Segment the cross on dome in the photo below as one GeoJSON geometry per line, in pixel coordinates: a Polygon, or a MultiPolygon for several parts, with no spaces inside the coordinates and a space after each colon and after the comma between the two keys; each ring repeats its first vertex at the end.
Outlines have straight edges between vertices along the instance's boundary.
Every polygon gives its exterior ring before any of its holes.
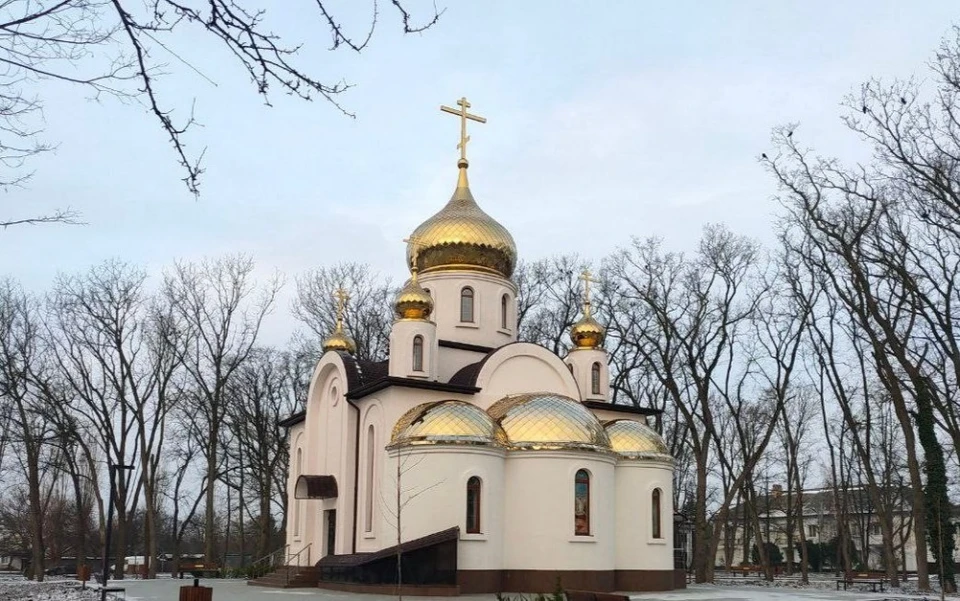
{"type": "Polygon", "coordinates": [[[441,111],[460,116],[461,128],[460,142],[457,147],[461,152],[460,160],[466,163],[466,146],[471,137],[467,135],[467,120],[472,120],[481,123],[486,123],[486,118],[468,113],[467,110],[471,105],[464,96],[455,102],[460,108],[460,110],[441,105],[441,111]]]}
{"type": "Polygon", "coordinates": [[[589,269],[584,269],[579,278],[583,282],[584,288],[584,296],[583,309],[585,317],[590,317],[591,313],[590,306],[591,306],[590,297],[590,284],[598,280],[592,279],[592,275],[589,269]]]}

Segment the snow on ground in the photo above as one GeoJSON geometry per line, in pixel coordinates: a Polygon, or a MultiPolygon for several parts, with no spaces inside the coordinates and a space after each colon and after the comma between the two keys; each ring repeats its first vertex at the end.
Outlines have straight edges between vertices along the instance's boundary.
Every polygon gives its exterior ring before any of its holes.
{"type": "Polygon", "coordinates": [[[0,581],[0,601],[94,601],[100,598],[93,589],[82,590],[79,582],[58,580],[39,583],[22,579],[16,580],[11,578],[0,581]]]}

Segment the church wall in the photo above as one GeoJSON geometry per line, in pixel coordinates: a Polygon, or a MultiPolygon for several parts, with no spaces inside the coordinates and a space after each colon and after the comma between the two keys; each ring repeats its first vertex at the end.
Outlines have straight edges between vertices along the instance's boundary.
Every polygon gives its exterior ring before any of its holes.
{"type": "Polygon", "coordinates": [[[572,372],[576,380],[580,392],[579,399],[609,402],[610,397],[609,392],[609,368],[608,364],[609,358],[605,351],[598,349],[573,349],[566,358],[565,362],[568,366],[572,366],[572,372]],[[598,363],[600,367],[598,392],[594,394],[592,372],[594,363],[598,363]]]}
{"type": "Polygon", "coordinates": [[[462,368],[466,366],[482,360],[487,354],[483,352],[471,351],[446,347],[440,347],[438,359],[438,368],[439,380],[443,382],[448,382],[453,375],[462,368]]]}
{"type": "Polygon", "coordinates": [[[385,546],[378,543],[378,538],[384,538],[383,528],[378,519],[378,515],[382,509],[380,500],[384,492],[381,486],[381,479],[385,476],[384,471],[390,467],[384,462],[385,456],[383,449],[389,441],[392,424],[385,421],[382,402],[377,397],[363,402],[360,408],[361,415],[360,442],[360,460],[358,464],[358,501],[357,506],[358,514],[356,547],[358,552],[374,551],[385,546]],[[373,430],[373,439],[369,439],[371,426],[373,430]],[[371,448],[373,452],[372,459],[370,454],[371,448]]]}
{"type": "Polygon", "coordinates": [[[290,468],[288,472],[287,491],[287,500],[288,514],[286,540],[291,549],[299,549],[302,545],[303,534],[305,530],[304,517],[306,501],[295,499],[295,487],[297,479],[303,472],[303,463],[305,451],[304,447],[305,443],[304,423],[302,422],[289,428],[287,432],[288,438],[288,449],[290,461],[290,468]]]}
{"type": "Polygon", "coordinates": [[[604,423],[610,421],[621,419],[628,419],[641,422],[653,427],[654,422],[654,418],[648,419],[648,416],[627,413],[620,411],[597,409],[591,407],[590,409],[599,420],[604,423]]]}
{"type": "Polygon", "coordinates": [[[483,388],[475,403],[485,409],[505,396],[512,394],[535,392],[550,392],[578,399],[580,395],[576,383],[565,364],[557,357],[544,348],[528,343],[521,343],[502,348],[489,358],[478,376],[477,385],[483,388]]]}
{"type": "Polygon", "coordinates": [[[509,453],[506,462],[504,568],[510,570],[612,570],[615,562],[615,534],[614,530],[615,500],[614,457],[605,454],[567,451],[528,451],[509,453]],[[578,469],[586,469],[590,474],[590,536],[575,536],[574,531],[574,478],[578,469]]]}
{"type": "Polygon", "coordinates": [[[416,319],[401,319],[394,322],[390,334],[389,375],[397,377],[405,377],[436,381],[438,377],[438,348],[436,334],[436,325],[432,322],[416,319]],[[418,335],[422,337],[423,342],[421,370],[417,371],[413,370],[413,344],[414,338],[418,335]]]}
{"type": "Polygon", "coordinates": [[[439,339],[490,347],[498,347],[516,340],[516,287],[510,280],[494,275],[470,271],[455,271],[451,270],[420,274],[420,283],[434,297],[435,305],[432,317],[437,324],[437,334],[439,339]],[[460,322],[461,292],[465,286],[474,290],[474,322],[460,322]],[[501,299],[504,294],[508,295],[507,328],[502,328],[501,299]]]}
{"type": "Polygon", "coordinates": [[[673,521],[672,466],[666,464],[636,460],[620,460],[616,468],[616,570],[673,570],[673,521]],[[658,487],[661,491],[661,507],[660,514],[662,538],[653,539],[653,492],[658,487]]]}
{"type": "MultiPolygon", "coordinates": [[[[495,448],[459,445],[406,447],[400,456],[401,474],[401,488],[406,492],[402,498],[401,522],[404,541],[412,540],[458,525],[461,530],[458,552],[458,570],[477,570],[500,569],[502,564],[503,540],[504,450],[495,448]],[[467,534],[466,515],[466,500],[467,482],[472,475],[481,478],[481,534],[467,534]]],[[[391,505],[390,510],[395,512],[397,451],[388,453],[388,464],[382,484],[391,505]]],[[[386,532],[389,536],[386,546],[397,544],[394,515],[385,515],[386,532]]]]}

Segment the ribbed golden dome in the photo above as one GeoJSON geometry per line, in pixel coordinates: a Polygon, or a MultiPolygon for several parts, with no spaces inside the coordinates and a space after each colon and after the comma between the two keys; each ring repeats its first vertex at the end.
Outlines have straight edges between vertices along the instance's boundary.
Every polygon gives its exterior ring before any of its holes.
{"type": "Polygon", "coordinates": [[[434,305],[433,300],[429,293],[419,284],[415,270],[412,276],[398,293],[395,299],[394,306],[396,316],[400,319],[408,319],[427,320],[432,312],[434,305]]]}
{"type": "Polygon", "coordinates": [[[421,273],[442,270],[472,270],[493,273],[508,278],[512,275],[516,262],[517,253],[515,243],[509,231],[482,210],[475,201],[469,188],[467,177],[467,160],[461,159],[459,163],[459,176],[456,190],[448,203],[437,213],[418,226],[409,239],[407,250],[408,265],[417,267],[421,273]]]}
{"type": "Polygon", "coordinates": [[[631,459],[667,459],[671,457],[667,445],[657,432],[644,423],[636,420],[626,419],[620,419],[607,422],[604,426],[614,451],[623,457],[631,459]]]}
{"type": "Polygon", "coordinates": [[[356,352],[356,344],[354,340],[343,331],[342,327],[338,327],[335,331],[322,342],[322,349],[325,351],[335,350],[333,351],[344,351],[353,354],[356,352]]]}
{"type": "Polygon", "coordinates": [[[575,323],[571,328],[570,333],[570,337],[572,341],[577,348],[588,349],[601,348],[605,338],[605,330],[593,317],[588,314],[575,323]]]}
{"type": "Polygon", "coordinates": [[[598,451],[610,451],[610,441],[602,425],[592,412],[575,399],[551,393],[543,392],[507,396],[493,404],[486,412],[506,431],[510,449],[546,450],[563,449],[576,449],[598,451]]]}
{"type": "Polygon", "coordinates": [[[391,446],[402,445],[461,444],[482,444],[504,446],[508,440],[502,428],[483,410],[467,402],[455,400],[423,403],[406,412],[395,424],[391,438],[391,446]]]}

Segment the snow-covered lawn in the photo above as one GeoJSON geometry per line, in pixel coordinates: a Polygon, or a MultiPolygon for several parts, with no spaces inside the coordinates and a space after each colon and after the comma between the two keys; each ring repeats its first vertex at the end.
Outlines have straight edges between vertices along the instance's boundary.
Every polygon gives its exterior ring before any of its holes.
{"type": "Polygon", "coordinates": [[[5,579],[0,582],[0,601],[95,601],[100,598],[93,589],[81,590],[80,583],[73,581],[51,581],[40,583],[19,579],[5,579]]]}

